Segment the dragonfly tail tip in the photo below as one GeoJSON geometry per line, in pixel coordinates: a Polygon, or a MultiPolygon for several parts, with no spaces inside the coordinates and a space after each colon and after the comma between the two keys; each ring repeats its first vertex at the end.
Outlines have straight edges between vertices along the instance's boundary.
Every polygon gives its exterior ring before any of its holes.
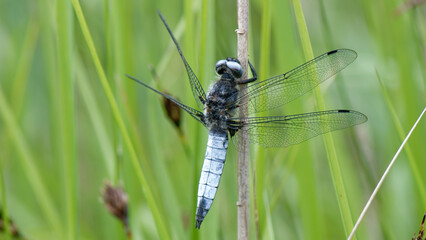
{"type": "Polygon", "coordinates": [[[200,228],[202,221],[202,220],[197,219],[195,224],[195,228],[197,229],[201,229],[200,228]]]}

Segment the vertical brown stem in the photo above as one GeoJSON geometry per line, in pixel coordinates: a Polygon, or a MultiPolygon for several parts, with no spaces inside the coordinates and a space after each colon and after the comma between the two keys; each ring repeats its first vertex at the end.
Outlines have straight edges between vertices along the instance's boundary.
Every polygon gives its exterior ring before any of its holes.
{"type": "MultiPolygon", "coordinates": [[[[238,181],[239,199],[237,204],[238,210],[238,240],[249,240],[249,155],[248,134],[245,130],[241,132],[246,133],[239,136],[238,176],[238,181]]],[[[248,0],[237,0],[238,18],[238,28],[237,32],[238,42],[238,58],[243,68],[244,72],[242,79],[247,79],[248,48],[248,28],[249,4],[248,0]]],[[[240,106],[240,110],[239,117],[246,117],[248,109],[247,102],[245,98],[240,106]]],[[[243,89],[245,85],[241,85],[241,89],[243,89]]],[[[240,94],[244,94],[242,91],[240,94]]]]}

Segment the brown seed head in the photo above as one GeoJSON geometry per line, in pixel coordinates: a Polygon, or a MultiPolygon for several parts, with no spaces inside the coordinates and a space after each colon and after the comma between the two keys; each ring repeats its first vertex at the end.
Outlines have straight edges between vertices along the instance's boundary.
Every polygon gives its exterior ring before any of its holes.
{"type": "Polygon", "coordinates": [[[131,235],[128,223],[128,199],[127,195],[121,187],[116,187],[112,186],[110,182],[106,182],[104,188],[102,192],[102,198],[106,207],[109,212],[120,220],[123,224],[126,230],[127,234],[130,239],[131,235]]]}
{"type": "Polygon", "coordinates": [[[180,128],[181,115],[181,111],[180,107],[170,100],[166,98],[163,98],[163,104],[166,110],[167,115],[177,128],[180,128]]]}

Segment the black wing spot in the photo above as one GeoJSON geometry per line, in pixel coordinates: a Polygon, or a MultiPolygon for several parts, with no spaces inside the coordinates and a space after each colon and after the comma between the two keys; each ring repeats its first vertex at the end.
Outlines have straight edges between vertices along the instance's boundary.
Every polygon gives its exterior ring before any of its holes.
{"type": "Polygon", "coordinates": [[[338,110],[338,112],[342,112],[347,113],[351,111],[349,110],[338,110]]]}
{"type": "Polygon", "coordinates": [[[331,51],[330,51],[326,54],[329,55],[336,53],[338,50],[333,50],[331,51]]]}

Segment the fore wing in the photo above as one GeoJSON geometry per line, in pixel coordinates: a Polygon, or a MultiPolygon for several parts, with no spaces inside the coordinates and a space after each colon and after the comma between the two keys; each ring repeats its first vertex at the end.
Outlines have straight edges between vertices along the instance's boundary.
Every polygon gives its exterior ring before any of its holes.
{"type": "Polygon", "coordinates": [[[235,102],[229,104],[228,108],[237,108],[243,99],[248,98],[249,115],[258,112],[263,112],[283,105],[293,100],[311,90],[319,84],[339,72],[355,60],[357,56],[355,51],[348,49],[339,49],[324,54],[284,74],[273,77],[260,82],[255,83],[245,88],[245,94],[240,95],[235,102]]]}

